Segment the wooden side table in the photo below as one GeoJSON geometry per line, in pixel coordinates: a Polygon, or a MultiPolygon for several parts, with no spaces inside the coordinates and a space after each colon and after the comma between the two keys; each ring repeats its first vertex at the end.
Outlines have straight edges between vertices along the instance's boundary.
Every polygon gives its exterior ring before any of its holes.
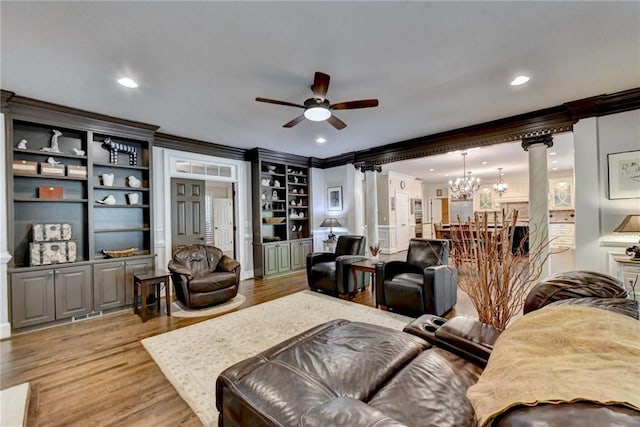
{"type": "Polygon", "coordinates": [[[144,299],[147,294],[147,286],[152,285],[155,287],[154,292],[156,296],[156,303],[158,311],[160,310],[160,303],[161,285],[165,283],[165,295],[167,316],[170,316],[170,308],[171,304],[169,296],[170,280],[170,273],[163,270],[153,270],[143,274],[133,274],[134,281],[133,285],[134,297],[134,314],[138,313],[138,302],[139,287],[141,292],[142,297],[140,313],[143,322],[146,322],[147,318],[146,313],[146,302],[144,299]]]}
{"type": "Polygon", "coordinates": [[[357,273],[359,271],[371,274],[371,278],[372,286],[371,286],[373,297],[374,307],[377,306],[376,302],[375,281],[376,283],[375,270],[375,263],[379,261],[376,260],[364,260],[351,264],[351,270],[353,277],[354,285],[357,290],[358,286],[357,273]]]}

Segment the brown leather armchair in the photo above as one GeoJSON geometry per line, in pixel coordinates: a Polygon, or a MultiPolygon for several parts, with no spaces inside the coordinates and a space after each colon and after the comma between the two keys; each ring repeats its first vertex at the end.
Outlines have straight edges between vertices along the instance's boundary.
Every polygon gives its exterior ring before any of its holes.
{"type": "MultiPolygon", "coordinates": [[[[306,265],[308,282],[310,289],[321,290],[334,295],[339,294],[354,294],[356,290],[354,280],[351,271],[350,265],[356,262],[366,260],[364,254],[366,246],[366,239],[364,236],[352,235],[342,235],[338,239],[334,253],[324,252],[319,252],[307,254],[306,265]]],[[[364,287],[363,273],[358,271],[357,275],[359,284],[364,287]]]]}
{"type": "Polygon", "coordinates": [[[196,244],[178,249],[169,263],[168,268],[172,274],[172,278],[176,295],[179,301],[189,308],[196,308],[210,306],[224,302],[236,296],[238,291],[241,265],[235,260],[223,254],[221,249],[208,245],[196,244]]]}
{"type": "Polygon", "coordinates": [[[378,305],[385,306],[391,310],[411,315],[430,314],[441,316],[450,310],[457,301],[457,269],[447,265],[449,249],[449,240],[432,240],[415,238],[410,240],[406,262],[400,261],[390,261],[376,264],[376,301],[378,305]]]}

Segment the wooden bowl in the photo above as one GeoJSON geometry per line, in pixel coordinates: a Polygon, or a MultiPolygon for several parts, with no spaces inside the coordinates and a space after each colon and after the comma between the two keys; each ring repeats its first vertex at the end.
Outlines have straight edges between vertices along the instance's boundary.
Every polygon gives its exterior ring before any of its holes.
{"type": "Polygon", "coordinates": [[[282,223],[285,219],[285,217],[265,217],[267,218],[263,218],[264,222],[268,224],[277,224],[282,223]]]}

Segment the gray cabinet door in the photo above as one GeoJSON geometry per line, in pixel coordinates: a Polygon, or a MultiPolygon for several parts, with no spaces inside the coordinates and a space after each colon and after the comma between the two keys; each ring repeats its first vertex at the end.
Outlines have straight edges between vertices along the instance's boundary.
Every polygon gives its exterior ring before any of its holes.
{"type": "Polygon", "coordinates": [[[290,243],[276,243],[278,262],[278,273],[286,272],[291,270],[290,256],[291,247],[290,243]]]}
{"type": "Polygon", "coordinates": [[[98,264],[94,265],[93,270],[94,281],[93,285],[94,291],[94,311],[105,310],[120,307],[125,305],[125,262],[112,262],[110,263],[98,264]]]}
{"type": "Polygon", "coordinates": [[[291,270],[295,270],[304,269],[306,266],[306,258],[307,254],[311,253],[312,244],[310,240],[300,240],[291,242],[291,270]]]}
{"type": "Polygon", "coordinates": [[[278,249],[274,243],[270,245],[264,245],[263,248],[264,257],[263,258],[264,276],[274,275],[278,273],[278,249]]]}
{"type": "MultiPolygon", "coordinates": [[[[154,259],[140,259],[142,260],[125,261],[125,284],[126,288],[125,293],[125,302],[127,306],[133,304],[133,274],[143,274],[147,273],[155,268],[155,264],[154,259]]],[[[149,288],[149,293],[153,293],[153,289],[149,288]]]]}
{"type": "Polygon", "coordinates": [[[61,268],[55,270],[55,305],[56,319],[63,319],[85,314],[91,312],[92,302],[92,293],[91,266],[78,266],[80,267],[61,268]]]}
{"type": "Polygon", "coordinates": [[[40,324],[55,320],[54,281],[54,275],[53,270],[45,270],[20,273],[15,273],[11,275],[12,318],[12,325],[14,329],[40,324]]]}

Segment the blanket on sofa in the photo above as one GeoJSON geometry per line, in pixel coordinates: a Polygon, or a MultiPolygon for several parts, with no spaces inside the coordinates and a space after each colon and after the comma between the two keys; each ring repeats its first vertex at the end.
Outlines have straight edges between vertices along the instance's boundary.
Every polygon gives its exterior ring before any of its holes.
{"type": "Polygon", "coordinates": [[[498,339],[486,367],[477,384],[469,388],[467,395],[474,407],[479,425],[488,426],[498,416],[514,406],[581,401],[624,405],[640,411],[640,322],[627,316],[595,308],[578,306],[549,307],[528,314],[507,328],[498,339]]]}

